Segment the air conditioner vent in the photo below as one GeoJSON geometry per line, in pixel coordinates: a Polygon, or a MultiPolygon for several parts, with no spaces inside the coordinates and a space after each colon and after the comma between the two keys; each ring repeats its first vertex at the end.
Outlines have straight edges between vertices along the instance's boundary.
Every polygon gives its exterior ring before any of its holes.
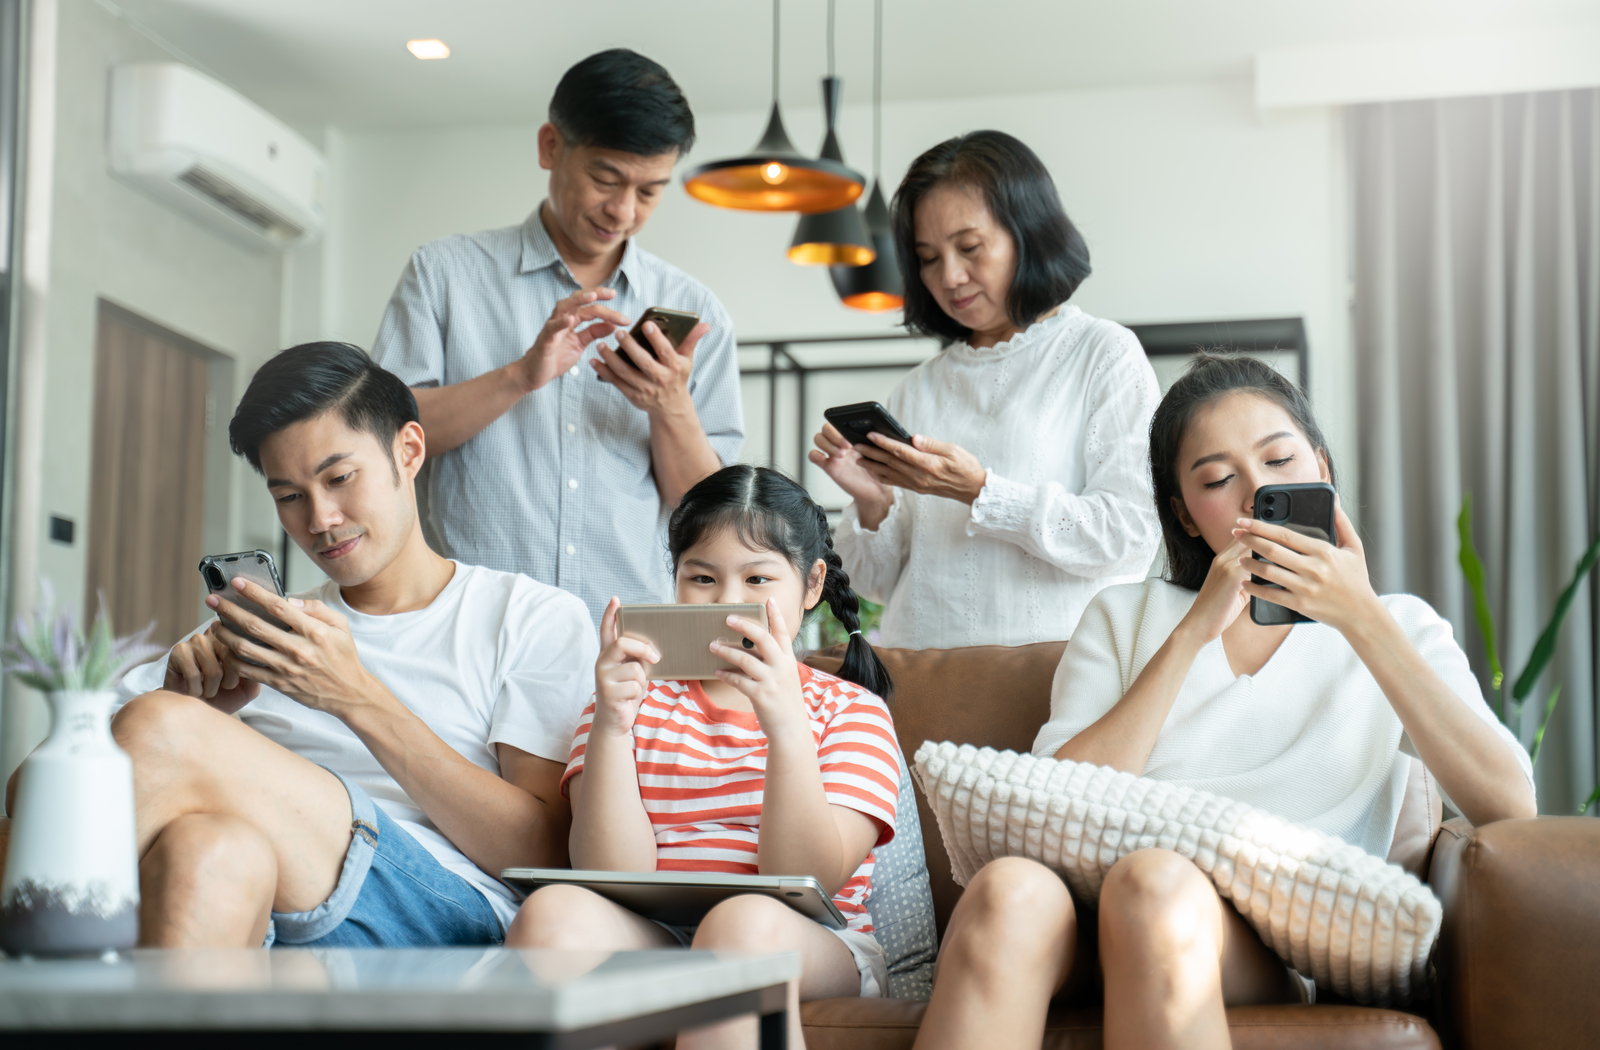
{"type": "Polygon", "coordinates": [[[303,230],[225,180],[197,164],[179,175],[179,180],[201,193],[242,220],[249,223],[273,239],[287,242],[300,237],[303,230]]]}
{"type": "Polygon", "coordinates": [[[230,88],[176,61],[115,65],[110,72],[108,155],[110,172],[251,248],[282,249],[317,236],[326,224],[319,191],[327,165],[322,155],[298,133],[230,88]]]}

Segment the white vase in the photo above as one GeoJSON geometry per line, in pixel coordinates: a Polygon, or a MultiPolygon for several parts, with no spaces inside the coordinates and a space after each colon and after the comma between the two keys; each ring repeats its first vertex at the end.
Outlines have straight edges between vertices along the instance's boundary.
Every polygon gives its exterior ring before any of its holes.
{"type": "Polygon", "coordinates": [[[112,738],[108,719],[116,694],[111,690],[51,692],[52,722],[50,735],[21,765],[3,881],[0,885],[0,945],[11,954],[78,954],[130,948],[137,942],[139,879],[131,760],[112,738]]]}

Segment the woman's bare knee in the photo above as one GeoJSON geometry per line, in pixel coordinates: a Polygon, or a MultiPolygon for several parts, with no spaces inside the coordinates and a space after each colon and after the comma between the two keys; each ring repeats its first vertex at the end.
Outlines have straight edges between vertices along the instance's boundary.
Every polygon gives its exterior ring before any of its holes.
{"type": "Polygon", "coordinates": [[[1048,980],[1053,991],[1070,970],[1076,938],[1076,912],[1069,890],[1055,873],[1035,862],[1019,858],[1002,858],[987,865],[971,880],[952,915],[940,953],[940,970],[961,973],[964,980],[1016,982],[1035,974],[1048,980]]]}
{"type": "Polygon", "coordinates": [[[1073,921],[1074,907],[1069,890],[1058,875],[1036,862],[1021,858],[1009,857],[995,860],[981,869],[971,881],[958,904],[958,909],[967,909],[987,923],[1002,923],[1010,927],[1018,924],[1016,919],[1041,925],[1055,926],[1073,921]]]}
{"type": "Polygon", "coordinates": [[[1103,883],[1100,905],[1102,951],[1117,944],[1128,946],[1157,942],[1170,951],[1201,950],[1220,953],[1223,935],[1220,898],[1211,882],[1190,860],[1171,850],[1148,849],[1131,853],[1114,864],[1103,883]]]}

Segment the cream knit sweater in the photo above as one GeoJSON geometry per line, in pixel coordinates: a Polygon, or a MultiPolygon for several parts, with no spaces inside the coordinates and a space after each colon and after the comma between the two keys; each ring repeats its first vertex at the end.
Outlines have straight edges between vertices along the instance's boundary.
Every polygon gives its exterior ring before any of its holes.
{"type": "MultiPolygon", "coordinates": [[[[1339,631],[1321,624],[1298,624],[1257,675],[1233,675],[1219,639],[1202,649],[1180,690],[1141,775],[1237,800],[1299,824],[1334,835],[1380,858],[1388,854],[1409,771],[1402,749],[1402,724],[1373,678],[1339,631]]],[[[1107,712],[1120,698],[1191,607],[1196,592],[1156,579],[1103,589],[1089,605],[1058,666],[1052,689],[1051,717],[1036,736],[1034,755],[1048,757],[1107,712]]],[[[1449,624],[1419,597],[1390,594],[1381,600],[1431,666],[1472,711],[1491,725],[1516,754],[1531,785],[1533,776],[1526,752],[1489,709],[1449,624]]]]}
{"type": "Polygon", "coordinates": [[[886,406],[908,430],[965,447],[987,470],[986,484],[974,505],[898,489],[891,513],[874,531],[861,528],[854,503],[848,506],[836,534],[836,547],[858,593],[887,604],[881,627],[882,644],[893,647],[946,648],[986,644],[1015,645],[1070,637],[1084,607],[1100,587],[1144,577],[1160,541],[1147,464],[1149,425],[1160,395],[1153,371],[1134,334],[1111,321],[1096,319],[1069,304],[1008,341],[983,350],[957,343],[905,376],[886,406]]]}

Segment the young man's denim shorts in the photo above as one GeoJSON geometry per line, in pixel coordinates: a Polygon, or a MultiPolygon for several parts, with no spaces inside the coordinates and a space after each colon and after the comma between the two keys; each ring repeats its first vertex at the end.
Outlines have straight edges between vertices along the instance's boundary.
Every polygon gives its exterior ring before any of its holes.
{"type": "Polygon", "coordinates": [[[383,812],[360,786],[335,773],[349,793],[353,818],[352,839],[335,889],[326,901],[307,913],[273,913],[265,944],[326,947],[415,947],[501,944],[504,936],[496,914],[481,892],[462,877],[444,868],[425,848],[383,812]]]}

